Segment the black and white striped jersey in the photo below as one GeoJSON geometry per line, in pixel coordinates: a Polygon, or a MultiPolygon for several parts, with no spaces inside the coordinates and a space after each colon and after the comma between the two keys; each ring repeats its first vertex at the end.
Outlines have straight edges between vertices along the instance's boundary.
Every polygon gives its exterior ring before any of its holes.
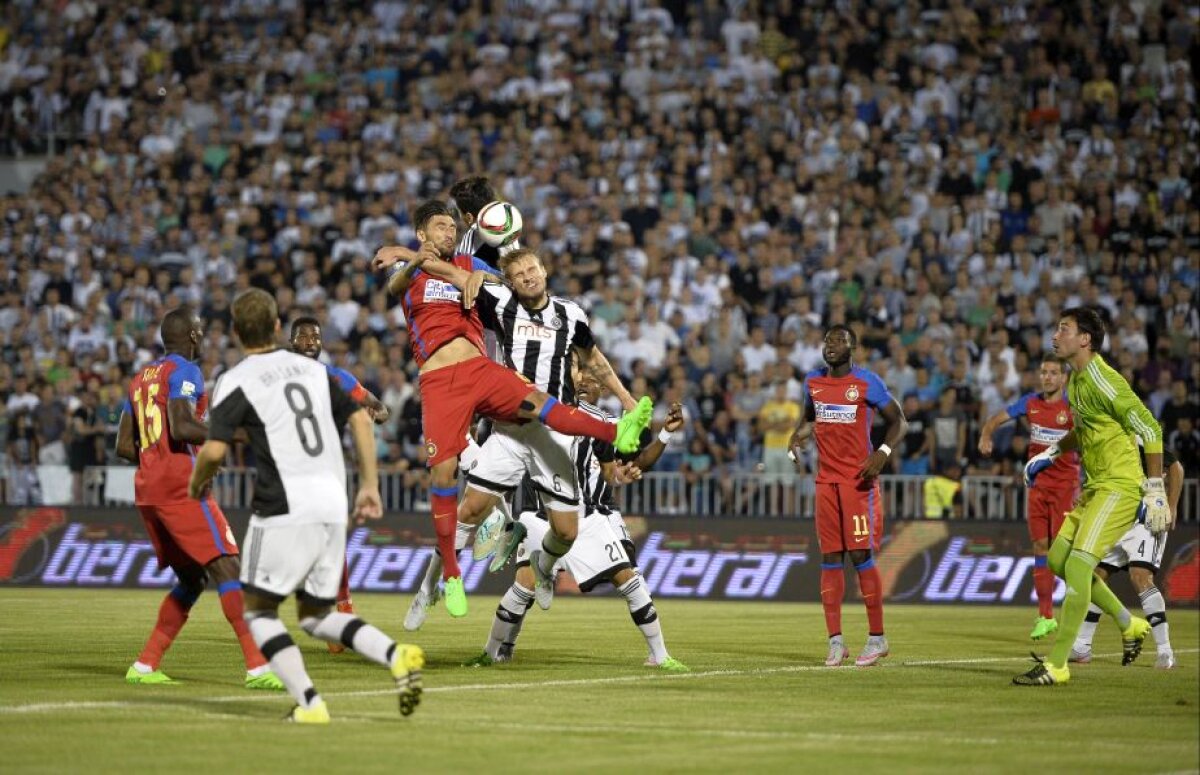
{"type": "Polygon", "coordinates": [[[473,224],[464,231],[456,247],[456,253],[468,255],[479,258],[496,267],[499,257],[520,248],[520,240],[518,239],[500,248],[493,247],[485,242],[479,233],[478,224],[473,224]]]}
{"type": "Polygon", "coordinates": [[[573,348],[592,349],[595,343],[586,313],[576,302],[551,295],[546,305],[539,310],[530,310],[522,305],[513,291],[506,286],[486,284],[477,302],[484,325],[496,333],[503,357],[504,364],[520,373],[540,390],[565,403],[574,403],[574,387],[571,375],[573,348]]]}
{"type": "Polygon", "coordinates": [[[238,427],[246,430],[257,470],[252,507],[254,517],[272,517],[272,524],[346,523],[349,508],[341,432],[350,416],[360,408],[338,384],[323,363],[286,350],[281,349],[249,356],[218,378],[209,411],[209,439],[230,443],[238,427]]]}
{"type": "MultiPolygon", "coordinates": [[[[613,489],[603,476],[602,469],[603,464],[615,461],[616,456],[614,447],[608,443],[586,437],[578,437],[575,441],[573,450],[576,476],[581,501],[584,505],[584,514],[600,513],[609,514],[616,510],[613,494],[613,489]]],[[[578,408],[599,419],[609,422],[616,422],[614,417],[598,407],[586,402],[578,402],[578,408]]]]}

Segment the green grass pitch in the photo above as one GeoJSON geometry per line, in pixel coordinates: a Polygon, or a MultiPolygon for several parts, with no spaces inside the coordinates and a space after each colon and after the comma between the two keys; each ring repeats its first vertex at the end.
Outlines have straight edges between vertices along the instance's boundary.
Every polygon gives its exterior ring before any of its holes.
{"type": "MultiPolygon", "coordinates": [[[[513,664],[485,669],[461,668],[459,663],[480,651],[497,600],[473,597],[470,616],[452,622],[439,606],[414,640],[427,650],[426,694],[415,716],[400,719],[386,672],[350,654],[331,655],[286,618],[335,720],[328,728],[292,727],[279,721],[292,704],[284,695],[244,691],[239,651],[212,595],[204,596],[162,667],[183,684],[160,687],[128,686],[122,678],[150,630],[161,592],[0,589],[0,772],[48,772],[588,772],[647,771],[798,772],[1073,772],[1174,772],[1200,769],[1200,622],[1196,611],[1169,611],[1179,667],[1172,671],[1153,670],[1153,644],[1133,667],[1119,666],[1119,635],[1110,623],[1100,625],[1095,663],[1075,668],[1070,685],[1046,688],[1010,687],[1010,677],[1026,668],[1033,608],[891,606],[886,612],[892,654],[881,667],[824,669],[825,637],[819,605],[660,601],[659,608],[671,653],[694,668],[688,676],[663,675],[641,667],[645,647],[619,598],[560,598],[549,613],[532,608],[513,664]]],[[[363,616],[400,639],[407,596],[362,595],[356,602],[363,616]]],[[[844,624],[853,655],[866,637],[862,605],[848,601],[844,624]]]]}

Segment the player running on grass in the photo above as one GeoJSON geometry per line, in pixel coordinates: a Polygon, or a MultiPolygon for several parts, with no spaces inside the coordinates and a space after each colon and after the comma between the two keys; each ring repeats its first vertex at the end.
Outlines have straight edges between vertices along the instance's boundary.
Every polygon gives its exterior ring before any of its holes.
{"type": "MultiPolygon", "coordinates": [[[[1132,526],[1110,551],[1102,559],[1095,572],[1102,579],[1122,570],[1128,570],[1131,582],[1137,592],[1157,647],[1155,668],[1168,669],[1175,667],[1174,653],[1170,643],[1165,601],[1155,584],[1155,575],[1161,567],[1166,545],[1168,533],[1152,534],[1143,522],[1139,521],[1132,526]]],[[[1169,450],[1163,449],[1164,478],[1168,503],[1171,514],[1171,528],[1175,523],[1185,475],[1183,467],[1169,450]]],[[[1102,612],[1098,606],[1091,604],[1068,659],[1072,662],[1086,663],[1092,660],[1092,640],[1102,612]]]]}
{"type": "Polygon", "coordinates": [[[1135,659],[1150,628],[1147,620],[1131,616],[1105,583],[1093,573],[1101,558],[1131,526],[1143,508],[1147,527],[1155,537],[1166,530],[1171,520],[1163,479],[1161,429],[1123,377],[1098,355],[1105,336],[1103,321],[1094,309],[1078,307],[1062,311],[1053,341],[1054,352],[1073,367],[1068,388],[1074,415],[1074,428],[1064,438],[1026,463],[1025,480],[1030,486],[1062,453],[1078,449],[1088,478],[1078,505],[1069,512],[1049,552],[1049,567],[1068,584],[1057,639],[1046,660],[1039,659],[1032,669],[1013,678],[1013,684],[1036,686],[1061,684],[1071,680],[1067,660],[1091,601],[1115,618],[1122,631],[1125,665],[1135,659]],[[1146,452],[1145,478],[1134,435],[1142,437],[1146,452]]]}
{"type": "MultiPolygon", "coordinates": [[[[333,364],[325,364],[327,371],[337,380],[340,387],[354,401],[365,408],[373,420],[378,424],[386,422],[389,416],[389,410],[375,395],[368,390],[349,372],[333,364]]],[[[292,351],[315,360],[319,359],[323,349],[322,331],[319,321],[313,317],[300,317],[292,322],[290,332],[290,344],[292,351]]],[[[345,613],[354,613],[353,603],[349,587],[349,574],[348,565],[344,565],[336,605],[337,611],[345,613]]],[[[327,647],[331,653],[340,653],[344,651],[342,644],[330,642],[327,647]]]]}
{"type": "Polygon", "coordinates": [[[417,646],[399,644],[357,616],[332,610],[345,560],[346,526],[350,505],[347,498],[346,465],[341,443],[342,430],[348,423],[356,450],[359,478],[354,510],[357,519],[378,519],[381,515],[374,435],[369,414],[353,401],[320,363],[276,346],[280,325],[275,299],[260,289],[251,289],[239,295],[232,305],[233,327],[246,357],[221,377],[214,391],[209,439],[199,451],[187,490],[193,498],[204,491],[224,459],[236,432],[244,430],[254,453],[257,477],[247,538],[247,562],[240,574],[246,589],[246,620],[255,641],[297,704],[286,719],[297,723],[328,724],[329,712],[306,671],[301,653],[277,615],[280,603],[295,592],[300,625],[307,634],[327,642],[339,642],[390,671],[398,691],[401,715],[411,714],[420,700],[424,652],[417,646]]]}
{"type": "MultiPolygon", "coordinates": [[[[1080,470],[1077,452],[1061,455],[1051,467],[1039,476],[1035,485],[1027,490],[1027,520],[1034,556],[1034,583],[1040,613],[1029,636],[1038,641],[1058,629],[1058,623],[1053,616],[1054,575],[1048,566],[1047,555],[1051,541],[1055,538],[1067,513],[1073,506],[1079,490],[1080,470]]],[[[1064,389],[1066,378],[1064,363],[1054,355],[1048,354],[1043,357],[1039,373],[1042,392],[1026,394],[987,420],[981,430],[978,448],[982,455],[991,456],[993,449],[992,436],[996,429],[1011,419],[1027,417],[1030,430],[1028,453],[1031,458],[1062,439],[1072,427],[1071,411],[1064,389]]]]}
{"type": "Polygon", "coordinates": [[[373,262],[376,269],[393,268],[387,284],[389,292],[402,297],[414,358],[419,368],[418,386],[422,397],[423,427],[431,473],[431,500],[438,550],[442,558],[446,610],[455,617],[467,614],[467,602],[455,551],[458,502],[457,478],[459,454],[467,447],[467,430],[476,412],[499,422],[540,421],[561,434],[588,436],[612,443],[621,451],[635,451],[641,431],[651,422],[653,406],[645,397],[615,425],[598,420],[534,388],[517,373],[485,357],[483,350],[483,325],[474,303],[483,282],[499,273],[481,261],[454,252],[457,227],[449,210],[439,200],[428,200],[414,211],[414,224],[421,246],[419,252],[397,247],[380,249],[373,262]],[[441,260],[470,274],[462,289],[423,270],[423,263],[441,260]]]}
{"type": "Polygon", "coordinates": [[[894,445],[899,445],[907,432],[907,422],[900,406],[876,374],[853,363],[853,354],[858,345],[856,334],[845,326],[834,325],[825,334],[823,354],[827,367],[809,372],[804,383],[804,412],[790,442],[790,455],[801,472],[801,453],[811,436],[816,435],[818,457],[815,522],[822,557],[821,595],[830,643],[826,666],[840,666],[849,655],[841,632],[841,610],[845,584],[844,557],[847,552],[855,567],[868,618],[868,641],[855,663],[862,668],[873,665],[890,652],[884,630],[881,580],[871,552],[878,549],[883,530],[883,513],[877,476],[886,464],[894,445]],[[885,441],[877,448],[872,448],[870,437],[874,411],[881,413],[886,423],[885,441]]]}
{"type": "MultiPolygon", "coordinates": [[[[667,445],[663,437],[680,429],[684,423],[681,405],[673,404],[658,438],[645,445],[634,461],[619,460],[611,445],[590,439],[576,439],[573,461],[583,497],[578,537],[568,553],[556,563],[551,572],[552,579],[561,568],[570,572],[584,594],[605,582],[611,583],[625,600],[632,619],[647,642],[648,655],[644,665],[672,672],[688,672],[688,667],[667,652],[657,611],[644,578],[636,571],[636,557],[632,540],[612,497],[612,486],[636,480],[657,462],[667,445]]],[[[516,578],[499,603],[484,652],[466,664],[470,666],[485,666],[509,661],[526,614],[535,599],[535,575],[531,567],[533,556],[549,528],[546,516],[531,510],[520,514],[521,528],[513,537],[527,533],[518,551],[516,578]]],[[[579,373],[574,383],[579,408],[607,421],[614,419],[594,404],[603,392],[600,382],[590,373],[579,373]]],[[[526,506],[534,508],[539,494],[533,493],[526,506]]]]}
{"type": "Polygon", "coordinates": [[[162,684],[174,682],[160,670],[161,659],[188,620],[190,611],[209,581],[217,591],[223,613],[239,640],[246,667],[246,688],[279,690],[284,687],[272,673],[243,620],[243,600],[237,544],[219,506],[209,492],[200,500],[189,499],[187,487],[193,468],[193,447],[205,442],[208,428],[202,420],[208,402],[203,377],[197,363],[204,335],[202,323],[190,308],[182,307],[166,313],[159,329],[166,355],[145,366],[132,380],[119,423],[116,451],[119,456],[136,464],[135,501],[161,566],[173,569],[178,581],[161,603],[156,624],[141,654],[127,672],[126,681],[136,684],[162,684]]]}
{"type": "MultiPolygon", "coordinates": [[[[575,403],[574,366],[597,374],[628,410],[637,406],[593,338],[586,313],[572,300],[548,295],[546,270],[540,257],[532,250],[522,249],[504,254],[499,266],[511,288],[496,283],[483,286],[476,302],[485,325],[497,335],[503,362],[540,390],[569,406],[575,403]]],[[[462,548],[472,528],[483,520],[497,508],[529,474],[549,515],[550,530],[540,533],[541,547],[535,549],[536,594],[540,605],[548,609],[554,590],[550,573],[556,559],[567,553],[578,532],[579,502],[573,451],[576,438],[557,433],[537,423],[518,424],[497,422],[470,464],[463,463],[468,485],[458,508],[457,550],[462,548]]],[[[420,628],[435,598],[440,561],[435,554],[405,619],[406,630],[420,628]]],[[[440,262],[427,270],[463,288],[469,273],[440,262]]],[[[502,526],[480,534],[499,535],[502,526]]]]}

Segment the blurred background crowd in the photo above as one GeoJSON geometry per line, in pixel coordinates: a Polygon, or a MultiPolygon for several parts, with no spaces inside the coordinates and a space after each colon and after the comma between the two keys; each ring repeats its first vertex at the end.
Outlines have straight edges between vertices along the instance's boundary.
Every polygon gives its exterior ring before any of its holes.
{"type": "Polygon", "coordinates": [[[893,458],[896,473],[1012,473],[1025,451],[1021,428],[1006,426],[989,460],[975,453],[981,421],[1031,389],[1059,309],[1081,303],[1102,307],[1112,325],[1108,356],[1147,401],[1190,476],[1200,469],[1197,397],[1200,386],[1200,190],[1195,67],[1200,66],[1200,9],[1185,0],[1056,3],[1049,0],[841,0],[829,3],[739,0],[482,0],[345,2],[246,0],[118,2],[12,0],[0,20],[0,155],[48,160],[30,188],[0,198],[0,436],[6,443],[9,498],[26,491],[27,467],[42,461],[82,467],[106,461],[130,374],[160,353],[155,328],[165,309],[193,303],[208,326],[202,368],[210,382],[239,358],[229,330],[231,298],[251,285],[274,293],[285,321],[310,313],[322,320],[327,357],[353,372],[393,410],[379,432],[386,470],[419,472],[424,464],[419,402],[403,316],[367,265],[379,245],[414,241],[409,212],[465,175],[484,173],[525,214],[524,244],[537,248],[550,269],[552,290],[586,305],[603,348],[637,393],[684,403],[688,421],[659,467],[695,476],[714,471],[783,471],[804,373],[820,365],[823,329],[844,322],[860,334],[860,361],[877,371],[905,407],[911,432],[893,458]]]}

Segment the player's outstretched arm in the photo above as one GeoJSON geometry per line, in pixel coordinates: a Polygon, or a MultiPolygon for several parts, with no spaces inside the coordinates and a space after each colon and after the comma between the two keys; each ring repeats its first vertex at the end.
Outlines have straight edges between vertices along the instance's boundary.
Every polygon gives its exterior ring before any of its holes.
{"type": "Polygon", "coordinates": [[[881,407],[880,412],[886,423],[884,442],[863,461],[859,474],[861,479],[871,479],[877,477],[887,463],[893,449],[901,444],[907,432],[908,424],[900,404],[893,398],[881,407]]]}
{"type": "Polygon", "coordinates": [[[129,412],[123,411],[120,417],[116,442],[116,453],[119,457],[136,464],[138,460],[137,447],[134,439],[132,418],[129,412]]]}
{"type": "Polygon", "coordinates": [[[603,387],[616,396],[625,411],[632,411],[638,404],[617,375],[610,362],[598,346],[594,345],[590,348],[580,347],[575,348],[576,359],[581,371],[589,372],[603,387]]]}
{"type": "Polygon", "coordinates": [[[990,456],[994,450],[993,437],[996,430],[1011,419],[1008,411],[1002,411],[996,413],[987,419],[980,431],[980,437],[978,447],[980,454],[986,457],[990,456]]]}
{"type": "Polygon", "coordinates": [[[229,448],[225,442],[213,440],[207,440],[197,454],[188,489],[190,498],[199,499],[206,490],[225,459],[229,448]]]}
{"type": "Polygon", "coordinates": [[[672,403],[662,429],[652,442],[643,449],[634,463],[639,473],[649,470],[654,466],[665,452],[669,435],[679,430],[684,424],[684,417],[681,403],[672,403]]]}

